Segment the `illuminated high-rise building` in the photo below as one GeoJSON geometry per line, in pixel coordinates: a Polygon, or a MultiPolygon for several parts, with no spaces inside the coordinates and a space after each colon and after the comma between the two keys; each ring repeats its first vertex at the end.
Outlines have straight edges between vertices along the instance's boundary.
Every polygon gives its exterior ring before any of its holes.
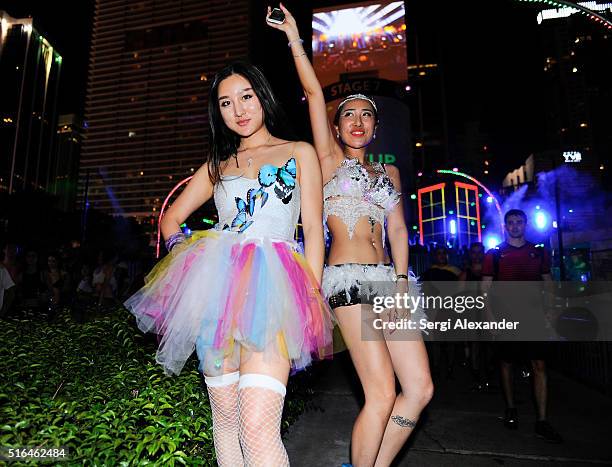
{"type": "Polygon", "coordinates": [[[85,113],[85,135],[80,166],[78,203],[82,203],[86,190],[89,207],[117,215],[149,216],[158,214],[165,197],[178,182],[191,175],[202,163],[207,147],[207,97],[212,76],[225,64],[248,55],[249,31],[249,2],[245,0],[185,0],[173,2],[114,0],[96,0],[85,113]]]}
{"type": "MultiPolygon", "coordinates": [[[[437,168],[448,166],[448,133],[444,91],[443,70],[441,64],[428,62],[429,63],[412,63],[408,66],[409,80],[411,89],[409,104],[414,113],[413,128],[414,166],[416,171],[428,174],[434,173],[437,168]]],[[[415,61],[420,60],[421,53],[415,53],[415,61]]]]}
{"type": "Polygon", "coordinates": [[[69,211],[75,209],[76,195],[76,185],[78,178],[78,166],[79,164],[83,130],[82,125],[82,120],[73,114],[68,114],[64,115],[60,115],[58,119],[55,155],[52,170],[51,182],[49,188],[49,192],[58,197],[57,207],[65,211],[69,211]]]}
{"type": "MultiPolygon", "coordinates": [[[[549,149],[558,151],[556,165],[564,164],[563,152],[581,152],[581,160],[572,167],[588,172],[597,180],[601,179],[612,152],[612,135],[609,116],[612,105],[612,73],[609,66],[609,58],[612,54],[612,31],[599,22],[591,21],[574,10],[566,9],[544,9],[537,14],[542,52],[542,64],[546,81],[546,90],[543,96],[547,105],[547,144],[549,149]]],[[[612,19],[612,2],[595,1],[583,4],[608,20],[612,19]]]]}
{"type": "Polygon", "coordinates": [[[53,151],[56,132],[58,88],[60,78],[62,58],[46,38],[37,31],[32,18],[13,18],[6,12],[0,10],[0,86],[2,93],[0,100],[0,190],[12,193],[27,190],[48,190],[51,182],[53,161],[53,151]]]}

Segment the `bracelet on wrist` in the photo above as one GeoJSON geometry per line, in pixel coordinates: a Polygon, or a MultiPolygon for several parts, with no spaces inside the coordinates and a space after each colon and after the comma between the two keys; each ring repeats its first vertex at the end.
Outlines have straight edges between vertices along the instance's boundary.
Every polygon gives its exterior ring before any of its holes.
{"type": "Polygon", "coordinates": [[[288,46],[290,49],[293,45],[294,44],[300,42],[298,43],[303,44],[303,39],[299,38],[298,39],[292,40],[288,42],[288,46]]]}
{"type": "Polygon", "coordinates": [[[408,281],[408,275],[406,274],[396,274],[395,276],[395,280],[396,282],[402,279],[408,281]]]}
{"type": "Polygon", "coordinates": [[[297,55],[293,55],[294,58],[296,58],[307,55],[306,52],[304,52],[302,53],[297,55]]]}
{"type": "Polygon", "coordinates": [[[166,249],[170,252],[176,245],[185,241],[186,237],[184,233],[182,232],[177,232],[169,236],[165,243],[166,249]]]}

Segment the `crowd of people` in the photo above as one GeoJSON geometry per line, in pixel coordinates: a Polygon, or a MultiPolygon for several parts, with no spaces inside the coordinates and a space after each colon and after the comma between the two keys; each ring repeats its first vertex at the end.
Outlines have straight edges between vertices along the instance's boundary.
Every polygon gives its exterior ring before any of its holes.
{"type": "MultiPolygon", "coordinates": [[[[491,385],[499,379],[506,407],[503,423],[506,428],[514,431],[518,425],[518,415],[514,397],[514,364],[523,365],[522,375],[532,376],[536,414],[535,433],[539,437],[553,443],[561,443],[563,439],[547,420],[547,407],[548,389],[546,365],[550,344],[538,341],[514,342],[491,342],[491,337],[475,336],[470,342],[437,342],[429,344],[429,353],[434,374],[446,369],[446,377],[452,379],[457,360],[470,367],[473,377],[473,390],[488,391],[491,385]]],[[[476,242],[451,254],[446,247],[431,245],[429,252],[431,264],[419,277],[426,289],[431,282],[442,281],[446,283],[456,281],[458,290],[467,290],[466,284],[471,282],[471,289],[477,293],[487,293],[493,281],[551,282],[551,259],[547,250],[528,241],[525,237],[527,217],[523,210],[513,209],[505,213],[504,224],[508,240],[487,251],[482,243],[476,242]]]]}
{"type": "Polygon", "coordinates": [[[9,242],[3,246],[0,262],[0,316],[5,316],[15,313],[28,313],[45,316],[52,320],[60,309],[67,306],[77,313],[84,313],[89,306],[106,307],[115,305],[142,285],[146,266],[140,258],[125,254],[114,254],[107,250],[101,249],[92,253],[78,246],[64,245],[50,251],[9,242]]]}

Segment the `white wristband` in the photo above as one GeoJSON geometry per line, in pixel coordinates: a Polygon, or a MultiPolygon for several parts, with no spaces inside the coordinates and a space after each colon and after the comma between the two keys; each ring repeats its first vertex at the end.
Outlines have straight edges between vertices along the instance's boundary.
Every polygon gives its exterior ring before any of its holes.
{"type": "Polygon", "coordinates": [[[298,42],[302,44],[304,43],[303,39],[299,38],[288,42],[288,47],[291,48],[293,44],[298,42]]]}

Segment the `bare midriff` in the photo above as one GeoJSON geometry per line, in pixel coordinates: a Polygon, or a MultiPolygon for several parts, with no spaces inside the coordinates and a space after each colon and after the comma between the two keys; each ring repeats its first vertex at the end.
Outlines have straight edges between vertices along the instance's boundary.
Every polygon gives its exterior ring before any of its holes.
{"type": "Polygon", "coordinates": [[[327,262],[330,265],[334,265],[350,263],[369,264],[376,264],[389,262],[382,243],[382,226],[377,222],[372,226],[368,217],[364,216],[359,219],[355,227],[352,237],[350,239],[347,227],[341,219],[333,215],[329,215],[327,219],[328,228],[332,236],[332,241],[327,262]]]}

